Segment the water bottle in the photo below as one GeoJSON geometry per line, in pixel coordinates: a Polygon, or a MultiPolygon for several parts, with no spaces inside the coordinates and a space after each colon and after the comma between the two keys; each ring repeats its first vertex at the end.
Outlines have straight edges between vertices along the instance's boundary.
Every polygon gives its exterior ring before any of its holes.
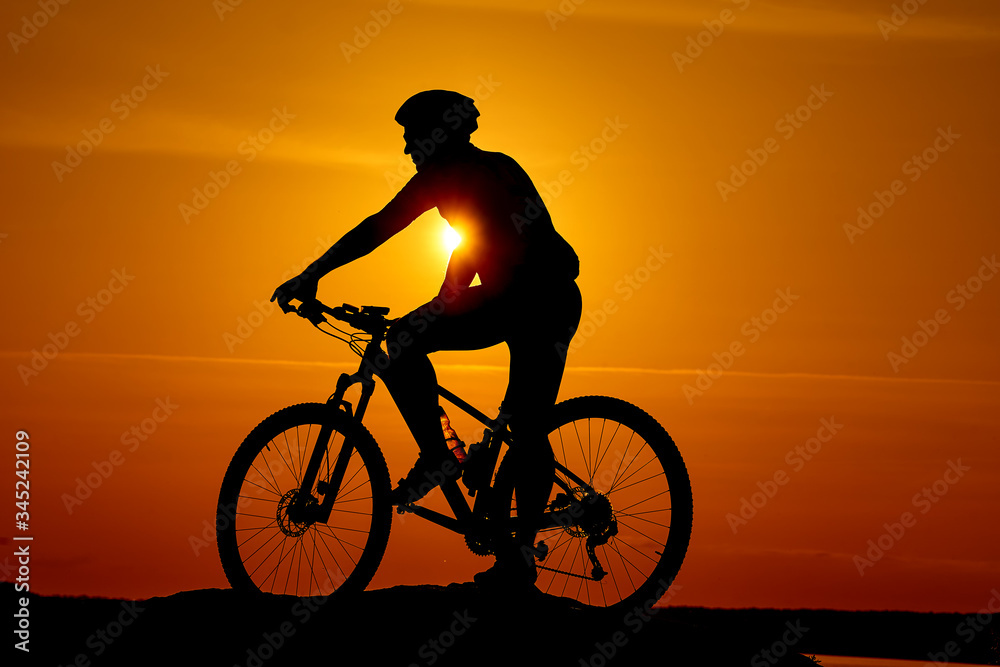
{"type": "Polygon", "coordinates": [[[459,437],[453,428],[451,427],[450,420],[443,407],[440,407],[440,417],[443,433],[448,447],[460,464],[464,464],[468,458],[468,455],[465,448],[465,444],[459,437]]]}

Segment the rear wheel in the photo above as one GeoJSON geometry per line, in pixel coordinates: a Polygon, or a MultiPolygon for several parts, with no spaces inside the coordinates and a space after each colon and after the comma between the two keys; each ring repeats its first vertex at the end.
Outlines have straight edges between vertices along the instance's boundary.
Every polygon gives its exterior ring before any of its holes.
{"type": "MultiPolygon", "coordinates": [[[[690,539],[693,512],[690,482],[682,457],[669,435],[655,419],[634,405],[613,397],[588,396],[571,399],[555,406],[549,438],[558,467],[549,502],[550,525],[540,530],[535,540],[545,542],[546,554],[537,564],[539,576],[535,586],[547,594],[570,598],[591,607],[614,608],[657,602],[666,591],[681,566],[690,539]]],[[[504,460],[497,474],[497,498],[515,515],[517,502],[512,489],[513,472],[504,460]]]]}
{"type": "Polygon", "coordinates": [[[324,596],[341,592],[363,590],[373,577],[386,548],[391,523],[390,486],[385,459],[368,431],[332,406],[318,403],[296,405],[280,410],[263,421],[246,437],[234,456],[225,475],[217,507],[217,539],[222,566],[231,585],[235,590],[302,596],[324,596]],[[322,516],[325,486],[346,439],[352,448],[346,470],[328,517],[322,516]],[[324,426],[332,433],[309,497],[300,498],[303,474],[324,426]]]}

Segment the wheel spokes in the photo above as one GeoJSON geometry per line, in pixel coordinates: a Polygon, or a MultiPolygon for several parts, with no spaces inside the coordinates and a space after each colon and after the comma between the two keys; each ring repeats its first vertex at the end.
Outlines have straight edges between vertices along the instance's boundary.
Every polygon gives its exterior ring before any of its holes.
{"type": "MultiPolygon", "coordinates": [[[[670,485],[659,458],[648,442],[632,428],[617,419],[602,417],[580,417],[553,430],[550,438],[557,462],[588,482],[588,488],[571,481],[569,485],[583,515],[576,518],[574,525],[549,528],[559,532],[544,561],[540,563],[539,588],[548,593],[572,597],[586,604],[609,606],[627,598],[648,581],[662,556],[671,526],[670,485]],[[595,554],[606,574],[598,581],[592,577],[593,564],[585,548],[590,535],[597,540],[595,554]],[[589,516],[585,497],[592,494],[606,499],[608,509],[596,509],[601,503],[589,503],[596,516],[589,516]],[[658,498],[659,503],[643,504],[658,498]],[[664,508],[663,495],[669,500],[664,508]]],[[[549,502],[565,490],[555,484],[549,502]]],[[[553,540],[552,532],[546,532],[546,539],[553,540]]]]}
{"type": "MultiPolygon", "coordinates": [[[[294,522],[287,515],[293,499],[299,495],[298,487],[321,428],[319,424],[300,424],[276,434],[259,452],[248,468],[248,473],[237,496],[238,508],[234,513],[237,548],[248,575],[258,589],[280,594],[303,595],[321,594],[331,583],[336,587],[356,568],[372,530],[374,498],[370,471],[357,451],[352,452],[348,469],[337,497],[333,501],[329,523],[321,523],[298,516],[294,522]],[[341,568],[349,562],[348,570],[341,568]]],[[[316,478],[323,481],[329,477],[332,459],[330,449],[344,442],[334,430],[316,478]]],[[[324,497],[314,490],[304,504],[310,512],[318,511],[317,501],[324,497]]]]}

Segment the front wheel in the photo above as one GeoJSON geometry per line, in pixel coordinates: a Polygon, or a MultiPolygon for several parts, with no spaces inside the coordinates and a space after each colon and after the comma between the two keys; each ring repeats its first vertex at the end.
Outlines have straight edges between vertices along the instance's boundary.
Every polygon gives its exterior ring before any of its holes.
{"type": "Polygon", "coordinates": [[[390,485],[385,459],[368,431],[332,405],[314,403],[291,406],[275,413],[256,426],[239,447],[226,472],[219,497],[216,520],[218,547],[222,566],[232,587],[241,592],[262,592],[307,597],[363,590],[373,577],[385,551],[391,524],[390,485]],[[346,442],[349,452],[347,466],[328,516],[322,511],[327,481],[346,442]],[[302,478],[321,432],[331,433],[313,487],[303,497],[302,478]]]}
{"type": "MultiPolygon", "coordinates": [[[[549,500],[548,525],[539,530],[536,540],[545,542],[547,553],[537,564],[539,576],[536,585],[544,593],[569,598],[587,606],[616,609],[658,602],[679,570],[690,540],[693,513],[692,494],[687,470],[676,445],[660,424],[640,408],[619,399],[598,396],[572,398],[554,406],[549,437],[558,467],[549,500]]],[[[517,506],[512,487],[513,472],[505,459],[497,474],[498,499],[515,515],[517,506]]]]}

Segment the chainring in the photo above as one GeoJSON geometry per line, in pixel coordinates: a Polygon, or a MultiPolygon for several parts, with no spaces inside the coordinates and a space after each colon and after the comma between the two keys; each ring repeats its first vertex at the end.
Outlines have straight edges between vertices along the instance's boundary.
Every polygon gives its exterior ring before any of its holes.
{"type": "Polygon", "coordinates": [[[493,541],[491,538],[484,536],[465,535],[465,541],[467,546],[471,552],[479,556],[488,556],[494,554],[493,541]]]}

